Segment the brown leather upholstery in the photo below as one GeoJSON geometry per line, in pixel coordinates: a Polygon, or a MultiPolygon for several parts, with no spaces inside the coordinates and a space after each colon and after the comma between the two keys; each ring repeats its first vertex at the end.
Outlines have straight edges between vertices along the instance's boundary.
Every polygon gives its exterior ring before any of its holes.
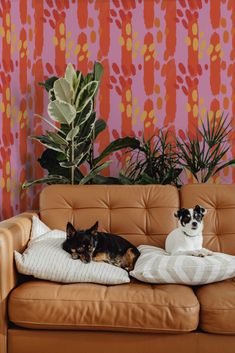
{"type": "Polygon", "coordinates": [[[180,191],[180,197],[181,207],[192,207],[197,204],[199,204],[206,208],[208,211],[204,219],[204,229],[203,233],[204,237],[204,246],[209,249],[230,254],[235,255],[235,222],[234,224],[235,216],[235,185],[198,184],[184,185],[180,191]]]}
{"type": "Polygon", "coordinates": [[[31,220],[32,216],[37,213],[32,211],[33,212],[27,212],[15,217],[9,219],[0,223],[0,351],[1,353],[6,351],[7,343],[6,337],[7,333],[7,311],[6,313],[7,305],[7,298],[10,292],[17,284],[17,274],[14,267],[14,250],[23,251],[26,245],[29,238],[31,226],[31,220]]]}
{"type": "Polygon", "coordinates": [[[234,279],[216,283],[211,284],[203,286],[196,290],[196,294],[200,303],[200,328],[204,331],[211,333],[230,334],[235,334],[235,277],[234,279]]]}
{"type": "Polygon", "coordinates": [[[235,341],[234,336],[228,336],[202,333],[198,332],[183,334],[171,334],[129,333],[90,331],[68,331],[64,330],[57,331],[53,330],[49,331],[42,330],[10,329],[8,335],[8,353],[76,353],[104,353],[108,352],[113,353],[182,353],[235,353],[235,341]]]}
{"type": "Polygon", "coordinates": [[[172,186],[153,185],[141,186],[137,185],[133,186],[105,185],[52,185],[44,189],[40,196],[40,218],[51,228],[58,228],[64,230],[68,221],[74,223],[75,227],[85,228],[90,226],[99,219],[99,230],[121,234],[136,245],[145,244],[149,244],[164,247],[165,237],[176,225],[176,219],[173,214],[179,208],[179,199],[178,190],[172,186]]]}
{"type": "Polygon", "coordinates": [[[199,315],[199,305],[196,297],[190,287],[179,285],[150,285],[142,283],[135,283],[112,286],[82,283],[78,284],[63,285],[44,281],[35,281],[22,284],[11,293],[9,301],[9,314],[10,320],[19,326],[30,328],[51,329],[82,329],[122,331],[161,332],[188,332],[196,329],[198,325],[199,315]]]}

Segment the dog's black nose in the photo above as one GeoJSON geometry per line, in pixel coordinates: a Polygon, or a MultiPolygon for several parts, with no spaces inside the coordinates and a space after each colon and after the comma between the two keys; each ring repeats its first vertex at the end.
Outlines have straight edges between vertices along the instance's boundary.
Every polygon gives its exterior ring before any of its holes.
{"type": "Polygon", "coordinates": [[[192,226],[195,227],[197,227],[197,222],[192,222],[192,226]]]}

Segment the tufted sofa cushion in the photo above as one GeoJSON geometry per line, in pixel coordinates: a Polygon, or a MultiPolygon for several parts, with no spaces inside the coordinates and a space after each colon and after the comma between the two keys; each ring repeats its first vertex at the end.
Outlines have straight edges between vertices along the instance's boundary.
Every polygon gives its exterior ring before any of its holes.
{"type": "Polygon", "coordinates": [[[192,289],[189,287],[181,285],[153,285],[141,283],[136,283],[124,284],[117,286],[110,286],[87,283],[71,284],[67,285],[44,281],[30,281],[14,289],[10,296],[9,303],[9,317],[11,321],[19,326],[29,328],[52,329],[70,329],[74,330],[89,329],[116,331],[151,332],[174,333],[194,331],[197,328],[199,319],[199,303],[192,289]]]}
{"type": "Polygon", "coordinates": [[[233,279],[221,282],[209,284],[204,286],[197,288],[195,292],[198,299],[200,303],[200,327],[203,331],[211,333],[228,334],[235,334],[235,277],[233,279]]]}
{"type": "Polygon", "coordinates": [[[228,254],[235,255],[235,248],[234,244],[235,240],[235,185],[198,184],[184,185],[180,191],[181,207],[192,207],[198,203],[207,209],[207,213],[204,219],[204,229],[203,233],[204,237],[204,247],[205,247],[214,251],[223,252],[228,254]]]}
{"type": "Polygon", "coordinates": [[[100,231],[110,232],[122,235],[136,245],[144,244],[155,245],[159,247],[164,247],[166,235],[175,228],[177,223],[174,214],[179,207],[179,198],[178,191],[174,186],[151,185],[122,186],[118,185],[52,185],[45,188],[40,195],[40,219],[52,229],[56,228],[64,231],[68,221],[72,222],[77,228],[83,229],[89,227],[98,220],[100,231]]]}

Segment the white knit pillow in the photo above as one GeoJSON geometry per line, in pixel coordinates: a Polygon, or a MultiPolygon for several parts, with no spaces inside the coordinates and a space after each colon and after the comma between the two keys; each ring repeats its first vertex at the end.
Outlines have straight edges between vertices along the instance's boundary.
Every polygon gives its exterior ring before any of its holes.
{"type": "Polygon", "coordinates": [[[32,227],[30,240],[27,249],[21,254],[15,251],[15,258],[17,269],[20,273],[33,276],[41,279],[66,283],[85,282],[89,282],[105,284],[118,284],[131,282],[130,281],[128,274],[125,270],[103,262],[92,262],[88,264],[84,264],[79,260],[73,260],[70,254],[62,249],[62,244],[66,237],[66,233],[64,231],[56,230],[50,230],[39,218],[34,216],[32,220],[32,227]]]}
{"type": "Polygon", "coordinates": [[[235,256],[233,256],[221,253],[215,253],[211,256],[203,257],[205,258],[183,255],[170,255],[163,249],[147,245],[142,245],[138,247],[141,254],[136,263],[134,270],[130,272],[130,275],[141,281],[151,283],[172,283],[192,285],[208,284],[209,283],[220,281],[230,278],[235,277],[235,256]]]}

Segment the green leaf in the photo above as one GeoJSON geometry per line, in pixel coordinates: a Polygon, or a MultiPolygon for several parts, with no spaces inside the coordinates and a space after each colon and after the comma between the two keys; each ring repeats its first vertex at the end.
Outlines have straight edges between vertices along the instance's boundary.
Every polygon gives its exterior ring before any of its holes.
{"type": "Polygon", "coordinates": [[[71,168],[75,166],[76,164],[73,162],[65,161],[63,161],[59,163],[61,167],[66,168],[71,168]]]}
{"type": "Polygon", "coordinates": [[[73,65],[70,63],[69,63],[66,68],[65,73],[65,78],[69,83],[72,89],[75,90],[76,86],[77,86],[78,80],[76,72],[73,65]]]}
{"type": "Polygon", "coordinates": [[[105,176],[101,175],[97,175],[92,178],[92,184],[98,184],[102,185],[106,184],[107,185],[111,185],[118,184],[118,185],[122,184],[120,180],[118,179],[120,178],[105,176]]]}
{"type": "Polygon", "coordinates": [[[78,167],[86,160],[87,156],[87,153],[89,152],[85,152],[83,153],[82,153],[73,160],[75,161],[64,161],[59,163],[61,167],[66,168],[78,167]]]}
{"type": "Polygon", "coordinates": [[[84,76],[83,78],[82,72],[78,71],[76,72],[77,76],[77,79],[76,84],[74,88],[74,102],[76,102],[78,95],[82,87],[84,80],[84,76]]]}
{"type": "Polygon", "coordinates": [[[70,104],[72,103],[74,93],[73,89],[68,81],[64,78],[59,78],[61,79],[56,80],[53,87],[56,100],[60,100],[64,102],[66,102],[70,104]]]}
{"type": "Polygon", "coordinates": [[[101,119],[99,119],[95,121],[94,132],[94,141],[100,133],[105,130],[106,126],[106,124],[105,120],[101,119]]]}
{"type": "Polygon", "coordinates": [[[76,86],[75,88],[77,89],[74,89],[76,93],[79,88],[80,88],[80,90],[84,81],[84,79],[83,75],[81,71],[76,71],[77,79],[76,86]]]}
{"type": "Polygon", "coordinates": [[[46,131],[49,137],[54,143],[64,146],[68,146],[68,142],[61,136],[58,134],[54,132],[48,131],[46,131]]]}
{"type": "Polygon", "coordinates": [[[144,172],[141,176],[139,183],[142,184],[158,184],[158,182],[155,178],[151,177],[145,173],[144,172]]]}
{"type": "MultiPolygon", "coordinates": [[[[60,152],[55,151],[51,149],[47,148],[43,152],[41,156],[38,160],[38,163],[39,161],[41,167],[47,170],[49,175],[58,175],[63,176],[70,180],[71,176],[71,172],[69,168],[65,168],[61,167],[59,163],[67,160],[67,156],[64,154],[60,152]]],[[[78,185],[79,182],[84,176],[78,168],[76,168],[75,171],[75,181],[78,185]]]]}
{"type": "Polygon", "coordinates": [[[120,172],[119,177],[120,183],[124,185],[133,185],[133,183],[134,183],[132,179],[121,173],[120,172]]]}
{"type": "Polygon", "coordinates": [[[89,118],[93,110],[93,103],[91,99],[88,103],[80,113],[78,116],[78,118],[76,120],[76,124],[78,124],[80,126],[87,122],[87,121],[89,118]]]}
{"type": "Polygon", "coordinates": [[[81,112],[88,103],[93,97],[98,87],[98,81],[91,81],[82,88],[78,95],[76,99],[76,106],[77,112],[81,112]]]}
{"type": "Polygon", "coordinates": [[[74,120],[76,116],[76,112],[75,108],[71,104],[57,100],[53,101],[48,104],[48,113],[52,120],[57,121],[61,123],[71,124],[73,120],[74,120]]]}
{"type": "Polygon", "coordinates": [[[40,179],[34,180],[25,181],[22,185],[22,189],[25,189],[33,185],[46,183],[53,184],[68,184],[70,183],[69,179],[66,178],[62,176],[58,175],[49,175],[40,179]]]}
{"type": "Polygon", "coordinates": [[[214,175],[220,171],[221,170],[225,168],[226,167],[230,166],[235,167],[235,159],[229,161],[228,162],[223,164],[214,171],[213,175],[214,175]]]}
{"type": "Polygon", "coordinates": [[[86,184],[88,182],[102,170],[108,167],[111,163],[111,161],[108,161],[104,163],[91,169],[88,175],[86,176],[82,179],[81,178],[80,184],[86,184]]]}
{"type": "Polygon", "coordinates": [[[48,92],[52,89],[55,81],[59,79],[57,78],[59,77],[53,76],[52,77],[48,79],[44,82],[40,82],[38,83],[41,87],[42,85],[46,90],[48,92]]]}
{"type": "Polygon", "coordinates": [[[95,62],[94,67],[94,78],[96,81],[100,81],[102,75],[104,70],[102,65],[98,62],[95,62]]]}
{"type": "Polygon", "coordinates": [[[125,138],[120,138],[110,143],[97,158],[94,159],[94,164],[96,164],[98,163],[107,156],[112,153],[121,149],[126,148],[136,149],[137,148],[140,146],[140,141],[133,137],[123,137],[125,138]]]}
{"type": "Polygon", "coordinates": [[[80,130],[80,126],[76,126],[76,127],[70,130],[66,137],[66,140],[69,141],[73,140],[79,132],[80,130]]]}
{"type": "Polygon", "coordinates": [[[76,167],[78,167],[87,160],[88,154],[90,149],[90,145],[86,146],[86,149],[84,149],[84,152],[75,158],[75,161],[74,159],[76,167]]]}
{"type": "Polygon", "coordinates": [[[63,154],[64,150],[63,147],[62,147],[59,145],[55,143],[48,137],[44,135],[40,135],[42,136],[32,136],[30,137],[31,139],[39,141],[41,144],[49,148],[49,149],[53,149],[55,151],[62,152],[63,154]]]}
{"type": "Polygon", "coordinates": [[[65,135],[64,132],[55,125],[48,120],[42,116],[38,114],[35,114],[33,115],[41,119],[51,126],[52,128],[58,131],[64,135],[65,135]]]}
{"type": "Polygon", "coordinates": [[[84,78],[83,84],[84,86],[88,83],[92,81],[94,81],[94,77],[93,73],[88,73],[84,78]]]}
{"type": "Polygon", "coordinates": [[[49,101],[53,101],[57,98],[55,98],[54,89],[53,88],[49,90],[49,101]]]}
{"type": "Polygon", "coordinates": [[[91,139],[93,131],[94,131],[95,118],[96,116],[94,112],[92,112],[88,119],[87,118],[86,124],[82,124],[81,127],[80,132],[78,138],[78,143],[80,140],[83,141],[83,142],[89,140],[87,139],[91,139]]]}

